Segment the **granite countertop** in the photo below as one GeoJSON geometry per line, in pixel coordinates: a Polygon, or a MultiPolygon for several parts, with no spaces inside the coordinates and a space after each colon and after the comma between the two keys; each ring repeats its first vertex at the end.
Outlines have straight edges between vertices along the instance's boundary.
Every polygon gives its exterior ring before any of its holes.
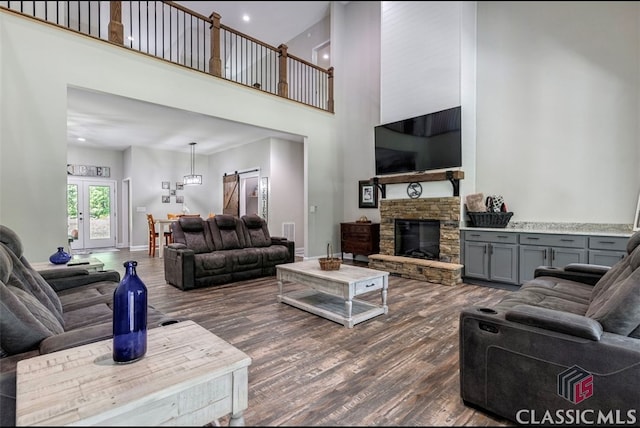
{"type": "Polygon", "coordinates": [[[504,228],[469,227],[471,226],[460,227],[461,230],[493,231],[539,233],[562,234],[592,235],[597,236],[601,235],[610,236],[630,237],[634,232],[631,225],[623,224],[580,223],[554,223],[532,222],[511,222],[504,228]]]}

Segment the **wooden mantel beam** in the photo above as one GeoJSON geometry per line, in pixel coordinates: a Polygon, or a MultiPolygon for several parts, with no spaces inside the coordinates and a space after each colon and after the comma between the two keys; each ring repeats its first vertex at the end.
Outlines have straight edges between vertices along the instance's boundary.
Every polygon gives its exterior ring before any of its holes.
{"type": "MultiPolygon", "coordinates": [[[[459,180],[464,178],[464,172],[458,170],[454,171],[430,172],[424,172],[387,176],[376,177],[379,184],[388,184],[407,183],[418,182],[441,181],[448,181],[452,178],[453,179],[459,180]],[[451,176],[450,176],[446,173],[451,173],[451,176]]],[[[372,183],[375,178],[371,178],[372,183]]]]}

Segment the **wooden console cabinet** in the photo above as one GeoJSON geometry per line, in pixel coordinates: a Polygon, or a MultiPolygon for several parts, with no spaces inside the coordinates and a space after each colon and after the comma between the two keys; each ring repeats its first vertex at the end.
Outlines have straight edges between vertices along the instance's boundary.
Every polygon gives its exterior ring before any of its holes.
{"type": "Polygon", "coordinates": [[[344,258],[344,253],[352,253],[354,258],[357,254],[366,256],[379,253],[380,231],[380,223],[345,222],[347,223],[341,223],[341,246],[342,258],[344,258]]]}

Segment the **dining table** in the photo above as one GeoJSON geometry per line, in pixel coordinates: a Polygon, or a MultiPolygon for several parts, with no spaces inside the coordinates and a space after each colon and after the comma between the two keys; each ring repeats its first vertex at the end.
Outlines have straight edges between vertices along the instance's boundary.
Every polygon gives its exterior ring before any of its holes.
{"type": "MultiPolygon", "coordinates": [[[[156,226],[159,237],[163,237],[165,232],[170,231],[170,226],[172,222],[177,221],[174,219],[154,218],[154,222],[156,226]]],[[[161,239],[158,246],[159,251],[158,252],[159,258],[163,258],[164,247],[164,243],[161,239]]]]}

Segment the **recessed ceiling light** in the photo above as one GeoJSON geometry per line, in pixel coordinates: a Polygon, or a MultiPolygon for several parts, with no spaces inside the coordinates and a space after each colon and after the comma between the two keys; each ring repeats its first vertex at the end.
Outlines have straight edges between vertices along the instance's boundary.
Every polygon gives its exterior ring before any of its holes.
{"type": "Polygon", "coordinates": [[[81,142],[85,142],[86,140],[86,139],[82,137],[78,137],[77,140],[81,142]]]}
{"type": "Polygon", "coordinates": [[[329,59],[329,55],[328,54],[324,54],[323,57],[324,60],[329,59]]]}
{"type": "Polygon", "coordinates": [[[133,36],[129,36],[126,38],[130,41],[134,41],[134,40],[133,36]]]}
{"type": "Polygon", "coordinates": [[[245,14],[244,14],[242,18],[244,22],[249,22],[250,20],[250,19],[249,15],[245,14]]]}

